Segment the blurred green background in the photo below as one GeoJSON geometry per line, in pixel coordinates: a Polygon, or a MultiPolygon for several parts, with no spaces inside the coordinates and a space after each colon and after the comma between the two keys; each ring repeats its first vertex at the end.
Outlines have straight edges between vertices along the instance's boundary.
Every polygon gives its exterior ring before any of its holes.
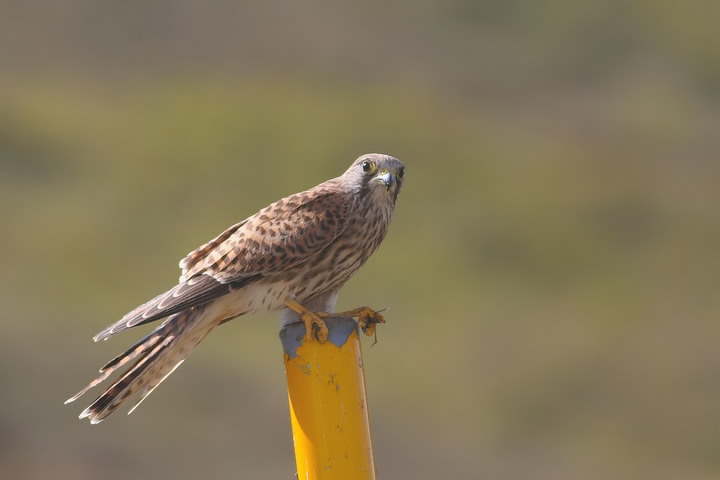
{"type": "Polygon", "coordinates": [[[92,397],[65,407],[62,402],[91,379],[99,366],[139,338],[143,329],[94,345],[92,335],[177,280],[177,261],[198,245],[272,201],[341,173],[359,154],[375,151],[396,155],[407,164],[406,180],[391,231],[381,249],[343,291],[337,308],[392,306],[374,347],[365,341],[366,372],[379,478],[598,479],[720,479],[720,256],[720,42],[718,1],[508,1],[428,0],[420,2],[120,2],[4,1],[0,21],[0,242],[2,273],[0,277],[0,478],[15,478],[293,478],[294,464],[276,314],[248,316],[220,328],[131,416],[117,414],[96,427],[75,418],[92,397]]]}

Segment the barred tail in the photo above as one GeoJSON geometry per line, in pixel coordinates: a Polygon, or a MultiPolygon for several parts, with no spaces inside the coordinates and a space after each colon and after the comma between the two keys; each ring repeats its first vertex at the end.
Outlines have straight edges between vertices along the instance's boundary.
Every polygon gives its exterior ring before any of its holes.
{"type": "Polygon", "coordinates": [[[124,352],[113,359],[100,369],[100,375],[87,386],[65,402],[67,404],[76,400],[90,389],[102,382],[115,372],[134,361],[130,367],[88,407],[80,414],[79,418],[89,418],[92,424],[98,423],[135,395],[139,394],[138,399],[128,413],[132,412],[156,387],[180,365],[191,352],[218,323],[214,321],[209,321],[203,313],[204,306],[191,308],[171,316],[156,329],[124,352]]]}

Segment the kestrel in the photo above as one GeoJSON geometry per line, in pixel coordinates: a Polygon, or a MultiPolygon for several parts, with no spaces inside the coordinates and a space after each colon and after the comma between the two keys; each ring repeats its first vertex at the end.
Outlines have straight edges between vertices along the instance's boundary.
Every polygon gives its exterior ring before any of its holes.
{"type": "MultiPolygon", "coordinates": [[[[322,319],[332,312],[340,289],[368,259],[385,237],[403,181],[404,165],[396,158],[381,154],[367,154],[360,157],[341,175],[305,191],[281,199],[231,227],[214,239],[188,254],[180,263],[182,273],[176,286],[136,308],[95,336],[94,341],[104,340],[131,327],[166,318],[156,329],[100,369],[100,375],[66,403],[73,401],[123,367],[129,367],[79,416],[94,424],[100,422],[133,396],[139,396],[130,413],[165,379],[216,326],[246,313],[284,309],[283,316],[285,323],[299,318],[306,322],[306,340],[311,340],[315,326],[319,342],[327,339],[327,330],[322,319]]],[[[373,327],[375,322],[384,321],[378,313],[364,307],[347,313],[357,317],[361,327],[373,327]]]]}

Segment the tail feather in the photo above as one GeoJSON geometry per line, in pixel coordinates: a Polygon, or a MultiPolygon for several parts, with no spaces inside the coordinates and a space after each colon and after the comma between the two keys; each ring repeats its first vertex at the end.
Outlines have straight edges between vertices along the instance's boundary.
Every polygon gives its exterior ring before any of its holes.
{"type": "Polygon", "coordinates": [[[224,284],[207,275],[201,275],[183,282],[139,306],[130,312],[123,316],[123,318],[104,329],[93,337],[94,341],[105,340],[114,335],[132,327],[148,323],[185,311],[194,306],[203,305],[229,292],[231,288],[231,284],[224,284]]]}
{"type": "Polygon", "coordinates": [[[92,423],[98,423],[112,413],[132,397],[139,393],[139,398],[130,411],[130,413],[169,375],[173,372],[216,325],[216,321],[208,321],[207,316],[202,315],[204,307],[196,307],[176,314],[170,317],[155,330],[121,354],[110,361],[100,370],[100,375],[77,394],[66,401],[66,404],[76,400],[90,389],[102,382],[115,372],[134,361],[130,367],[88,407],[80,414],[80,418],[89,418],[92,423]]]}
{"type": "Polygon", "coordinates": [[[152,366],[156,365],[164,349],[173,342],[173,338],[169,337],[162,340],[148,352],[138,359],[134,365],[116,381],[88,407],[80,414],[79,418],[89,418],[92,423],[97,423],[113,412],[131,396],[135,394],[138,388],[142,388],[146,383],[154,380],[145,374],[152,366]]]}

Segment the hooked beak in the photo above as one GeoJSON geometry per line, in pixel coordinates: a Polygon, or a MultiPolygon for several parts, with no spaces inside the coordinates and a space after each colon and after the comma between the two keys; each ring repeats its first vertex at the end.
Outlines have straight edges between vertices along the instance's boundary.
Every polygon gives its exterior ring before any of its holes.
{"type": "Polygon", "coordinates": [[[384,184],[388,190],[396,181],[395,177],[391,171],[387,169],[383,169],[377,176],[377,180],[384,184]]]}

